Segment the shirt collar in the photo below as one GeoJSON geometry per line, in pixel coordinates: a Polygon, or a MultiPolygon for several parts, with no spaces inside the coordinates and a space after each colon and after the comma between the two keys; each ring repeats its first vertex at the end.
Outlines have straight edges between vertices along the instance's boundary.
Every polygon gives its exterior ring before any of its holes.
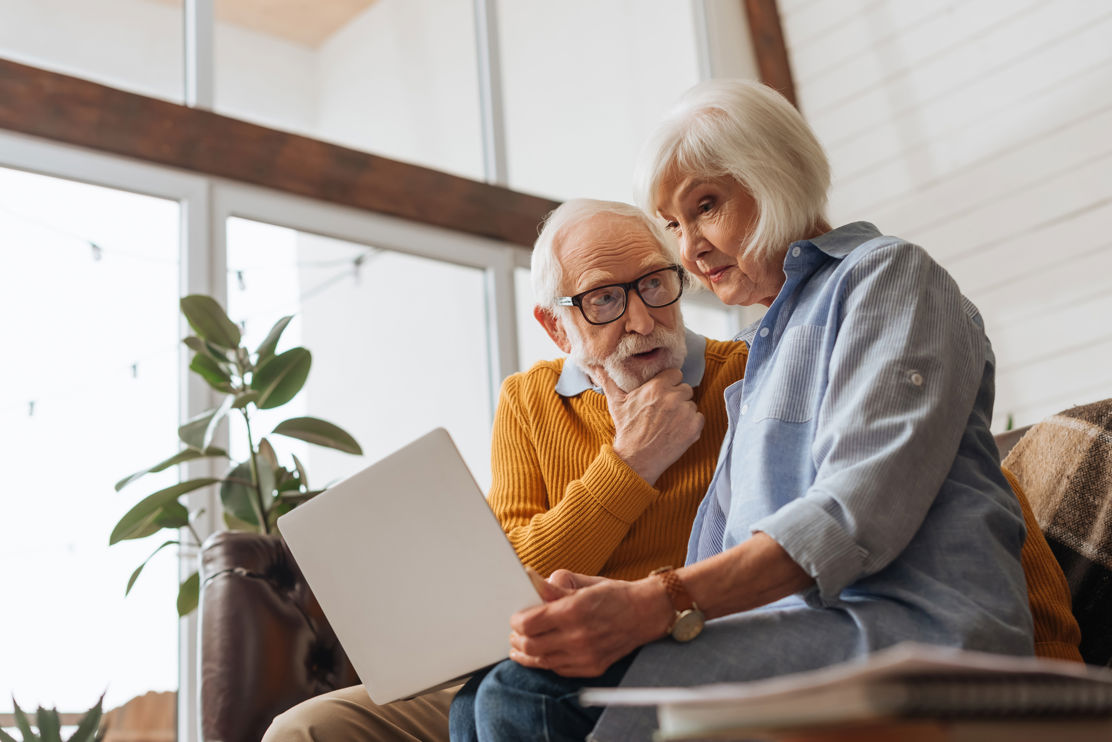
{"type": "MultiPolygon", "coordinates": [[[[800,240],[793,242],[785,258],[785,273],[791,275],[793,271],[797,273],[824,261],[811,250],[816,250],[834,259],[841,260],[850,254],[854,249],[871,240],[882,236],[878,229],[870,222],[858,221],[837,228],[811,239],[800,240]],[[802,257],[800,251],[795,248],[802,248],[802,257]]],[[[733,340],[744,342],[751,346],[755,336],[764,319],[760,318],[734,336],[733,340]]]]}
{"type": "MultiPolygon", "coordinates": [[[[706,338],[685,328],[686,350],[686,357],[682,367],[683,381],[694,388],[701,382],[705,369],[705,354],[706,338]]],[[[575,362],[568,358],[565,362],[555,388],[557,393],[565,397],[574,397],[588,390],[593,390],[602,394],[601,388],[593,385],[589,377],[575,362]]]]}
{"type": "Polygon", "coordinates": [[[873,224],[863,221],[857,221],[832,230],[810,240],[801,240],[792,244],[811,245],[829,256],[840,259],[844,258],[855,248],[872,239],[882,236],[880,232],[873,224]]]}

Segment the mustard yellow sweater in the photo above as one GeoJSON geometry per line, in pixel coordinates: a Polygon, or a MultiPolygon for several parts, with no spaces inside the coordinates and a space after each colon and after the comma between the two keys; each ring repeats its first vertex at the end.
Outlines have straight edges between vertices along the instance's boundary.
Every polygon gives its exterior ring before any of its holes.
{"type": "Polygon", "coordinates": [[[546,576],[558,568],[621,579],[640,579],[657,567],[683,565],[692,521],[713,473],[727,425],[723,390],[742,377],[748,352],[747,344],[707,340],[704,376],[694,391],[694,401],[706,419],[700,439],[651,486],[631,470],[611,449],[615,429],[604,396],[590,389],[570,399],[554,391],[564,361],[539,362],[528,371],[510,376],[503,383],[493,431],[490,504],[523,562],[546,576]]]}

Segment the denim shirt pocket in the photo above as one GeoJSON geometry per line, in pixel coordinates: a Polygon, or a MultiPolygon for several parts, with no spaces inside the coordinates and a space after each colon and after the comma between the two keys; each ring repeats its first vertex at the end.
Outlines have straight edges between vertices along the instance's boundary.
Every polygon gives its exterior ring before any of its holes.
{"type": "Polygon", "coordinates": [[[795,423],[807,422],[815,416],[820,392],[820,382],[825,362],[822,356],[823,339],[825,328],[820,325],[800,325],[788,329],[781,339],[775,352],[770,375],[765,379],[754,403],[755,420],[771,419],[795,423]]]}

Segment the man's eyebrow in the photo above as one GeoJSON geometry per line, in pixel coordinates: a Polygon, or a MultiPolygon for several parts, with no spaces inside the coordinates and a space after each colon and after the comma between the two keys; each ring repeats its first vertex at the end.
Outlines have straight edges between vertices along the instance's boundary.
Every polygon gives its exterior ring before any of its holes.
{"type": "MultiPolygon", "coordinates": [[[[615,284],[626,283],[626,281],[619,281],[608,275],[599,275],[602,271],[590,270],[581,275],[579,285],[583,287],[571,292],[571,296],[598,288],[615,284]]],[[[630,280],[634,280],[650,273],[670,267],[672,263],[652,261],[642,264],[630,280]]]]}

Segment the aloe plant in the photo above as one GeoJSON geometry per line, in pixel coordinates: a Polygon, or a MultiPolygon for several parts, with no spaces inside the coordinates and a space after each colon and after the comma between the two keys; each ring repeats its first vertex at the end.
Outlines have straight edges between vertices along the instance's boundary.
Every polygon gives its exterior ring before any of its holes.
{"type": "MultiPolygon", "coordinates": [[[[181,425],[177,432],[183,448],[169,458],[120,480],[115,486],[117,492],[143,477],[187,462],[203,459],[223,459],[228,467],[223,477],[204,477],[183,481],[145,496],[120,519],[110,535],[110,544],[147,537],[165,528],[174,534],[155,549],[132,573],[124,593],[128,595],[148,561],[166,547],[182,545],[182,535],[197,543],[201,542],[193,524],[200,511],[191,514],[181,499],[192,491],[218,485],[225,524],[229,529],[271,533],[278,517],[321,491],[310,489],[304,464],[291,454],[292,466],[283,465],[267,436],[257,437],[251,419],[255,410],[279,408],[294,398],[305,384],[311,365],[311,353],[301,346],[277,353],[278,341],[293,316],[281,317],[254,352],[243,346],[240,330],[215,300],[202,294],[183,297],[179,305],[194,333],[182,341],[193,353],[189,368],[224,396],[220,403],[181,425]],[[235,413],[242,417],[246,433],[247,458],[239,462],[213,443],[222,424],[235,413]]],[[[268,434],[297,439],[357,455],[363,452],[352,436],[332,423],[313,417],[293,417],[278,424],[268,434]]],[[[200,579],[195,571],[178,587],[177,608],[180,617],[196,609],[200,579]]]]}
{"type": "MultiPolygon", "coordinates": [[[[22,736],[22,742],[62,742],[61,733],[61,718],[56,709],[46,709],[40,706],[36,713],[36,728],[32,728],[30,720],[13,698],[14,715],[17,726],[22,736]]],[[[98,738],[99,727],[102,715],[103,695],[99,701],[83,715],[74,734],[69,737],[67,742],[95,742],[98,738]]],[[[0,742],[18,742],[15,738],[0,729],[0,742]]]]}

